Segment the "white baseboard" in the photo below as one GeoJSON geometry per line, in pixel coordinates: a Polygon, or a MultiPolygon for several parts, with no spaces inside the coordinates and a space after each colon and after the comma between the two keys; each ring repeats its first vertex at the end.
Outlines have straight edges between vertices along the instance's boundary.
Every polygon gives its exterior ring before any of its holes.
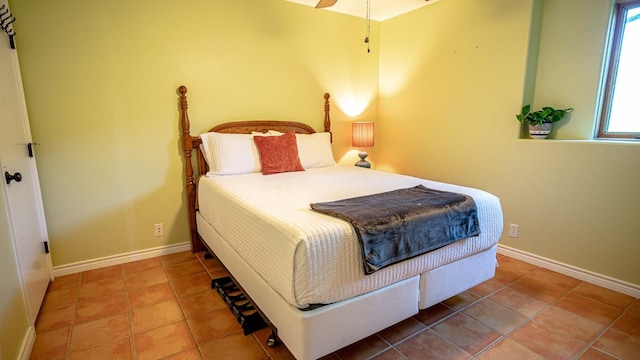
{"type": "Polygon", "coordinates": [[[36,335],[34,325],[29,326],[23,340],[20,351],[18,355],[17,359],[22,360],[29,360],[35,341],[36,335]]]}
{"type": "Polygon", "coordinates": [[[536,255],[506,246],[498,244],[498,253],[550,270],[593,284],[618,292],[640,299],[640,286],[583,269],[562,263],[536,255]]]}
{"type": "Polygon", "coordinates": [[[189,241],[182,243],[163,246],[121,254],[83,261],[78,262],[54,267],[54,276],[61,276],[109,266],[121,264],[144,259],[186,251],[191,249],[189,241]]]}

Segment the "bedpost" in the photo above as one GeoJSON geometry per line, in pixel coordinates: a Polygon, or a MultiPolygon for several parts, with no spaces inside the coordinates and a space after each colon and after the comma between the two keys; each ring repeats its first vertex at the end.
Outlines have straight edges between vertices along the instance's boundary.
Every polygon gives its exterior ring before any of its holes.
{"type": "Polygon", "coordinates": [[[193,141],[190,132],[190,124],[187,111],[188,107],[187,96],[186,98],[187,88],[184,86],[180,86],[178,90],[180,94],[180,99],[181,117],[180,117],[182,132],[182,142],[185,159],[186,191],[187,193],[187,208],[188,212],[191,241],[191,248],[192,252],[198,252],[204,250],[204,247],[198,237],[196,229],[196,191],[193,173],[192,160],[193,141]]]}
{"type": "Polygon", "coordinates": [[[330,95],[329,93],[325,93],[324,96],[325,101],[324,104],[324,110],[325,114],[324,119],[324,130],[325,132],[329,132],[331,135],[331,142],[332,140],[331,126],[330,115],[330,105],[329,101],[330,95]]]}

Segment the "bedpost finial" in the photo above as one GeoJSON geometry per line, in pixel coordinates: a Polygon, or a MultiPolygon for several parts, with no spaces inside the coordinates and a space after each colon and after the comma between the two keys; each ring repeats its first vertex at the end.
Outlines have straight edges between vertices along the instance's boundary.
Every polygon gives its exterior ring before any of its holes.
{"type": "MultiPolygon", "coordinates": [[[[331,133],[330,109],[330,105],[329,101],[330,95],[327,91],[327,93],[324,93],[324,110],[325,114],[324,121],[324,131],[327,132],[331,133]]],[[[332,140],[332,133],[331,135],[331,142],[332,140]]]]}
{"type": "Polygon", "coordinates": [[[188,104],[186,94],[187,90],[186,86],[181,86],[177,89],[180,92],[179,101],[181,111],[180,114],[181,124],[183,136],[185,136],[185,149],[191,150],[187,143],[188,143],[187,139],[190,135],[190,126],[188,114],[188,104]]]}

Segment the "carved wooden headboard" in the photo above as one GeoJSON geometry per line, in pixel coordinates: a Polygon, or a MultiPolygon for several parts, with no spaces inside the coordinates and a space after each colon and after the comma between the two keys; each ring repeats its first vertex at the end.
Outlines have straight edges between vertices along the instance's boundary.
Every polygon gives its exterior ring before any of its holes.
{"type": "MultiPolygon", "coordinates": [[[[193,150],[196,150],[196,160],[197,176],[207,173],[208,167],[200,148],[201,140],[199,136],[191,136],[190,131],[190,123],[188,113],[187,90],[186,86],[180,86],[178,90],[181,113],[180,119],[182,134],[182,143],[185,159],[186,190],[191,241],[191,251],[196,252],[207,250],[198,235],[196,226],[197,200],[197,183],[194,179],[194,172],[192,160],[193,150]]],[[[274,120],[249,120],[224,123],[214,126],[208,132],[237,133],[265,132],[269,130],[275,130],[281,132],[295,131],[296,133],[309,134],[317,132],[310,126],[301,122],[274,120]]],[[[331,132],[329,93],[324,93],[324,132],[331,132]]]]}

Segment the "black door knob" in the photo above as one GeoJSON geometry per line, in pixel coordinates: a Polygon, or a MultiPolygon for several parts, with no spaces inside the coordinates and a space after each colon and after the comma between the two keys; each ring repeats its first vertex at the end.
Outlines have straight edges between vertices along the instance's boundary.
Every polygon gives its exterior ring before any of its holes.
{"type": "Polygon", "coordinates": [[[21,182],[22,180],[22,175],[18,172],[17,172],[13,175],[12,176],[9,172],[5,171],[5,178],[7,185],[10,184],[11,181],[14,180],[17,182],[21,182]]]}

